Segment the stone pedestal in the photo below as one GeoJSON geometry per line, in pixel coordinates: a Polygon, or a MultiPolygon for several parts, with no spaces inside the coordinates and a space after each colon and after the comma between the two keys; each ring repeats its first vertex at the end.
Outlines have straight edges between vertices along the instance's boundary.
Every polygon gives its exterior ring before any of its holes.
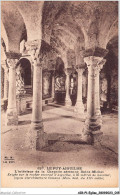
{"type": "Polygon", "coordinates": [[[77,95],[77,99],[76,104],[74,110],[75,112],[79,114],[79,117],[84,118],[85,118],[84,111],[84,105],[82,99],[82,75],[84,71],[84,68],[79,68],[78,70],[77,68],[78,76],[78,82],[77,95]]]}
{"type": "Polygon", "coordinates": [[[87,105],[87,116],[84,127],[82,136],[83,140],[84,140],[89,143],[92,143],[96,141],[99,141],[101,138],[102,133],[100,129],[101,129],[101,120],[100,103],[100,99],[99,82],[99,73],[106,61],[106,60],[101,57],[89,56],[90,57],[85,57],[84,60],[86,62],[88,69],[88,88],[87,105]]]}
{"type": "Polygon", "coordinates": [[[18,61],[17,59],[7,59],[7,61],[9,68],[9,87],[8,102],[7,113],[6,124],[9,125],[17,125],[18,123],[18,118],[16,104],[16,69],[15,71],[16,65],[18,61]]]}
{"type": "Polygon", "coordinates": [[[70,107],[72,103],[70,97],[69,89],[70,83],[70,75],[72,71],[70,71],[72,70],[68,68],[65,70],[66,78],[66,87],[65,85],[66,89],[66,93],[65,102],[65,106],[70,107]]]}

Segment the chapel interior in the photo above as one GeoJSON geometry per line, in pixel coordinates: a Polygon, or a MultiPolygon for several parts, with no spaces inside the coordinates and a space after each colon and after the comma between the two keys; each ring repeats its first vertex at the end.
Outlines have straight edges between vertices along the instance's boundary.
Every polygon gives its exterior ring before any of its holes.
{"type": "MultiPolygon", "coordinates": [[[[30,149],[41,150],[54,144],[61,141],[65,142],[92,145],[104,141],[107,145],[110,139],[113,145],[117,144],[118,122],[118,1],[23,1],[2,1],[1,4],[1,111],[2,123],[1,130],[6,137],[9,138],[9,148],[16,138],[16,147],[20,149],[25,147],[30,149]],[[13,131],[17,132],[13,138],[13,131]],[[11,132],[11,136],[7,136],[11,132]]],[[[117,151],[117,145],[115,145],[115,151],[117,151]]]]}

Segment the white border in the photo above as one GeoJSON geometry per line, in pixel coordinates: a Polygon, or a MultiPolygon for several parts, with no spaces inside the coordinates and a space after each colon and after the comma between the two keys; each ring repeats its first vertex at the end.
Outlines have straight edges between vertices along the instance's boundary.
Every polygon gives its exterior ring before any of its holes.
{"type": "MultiPolygon", "coordinates": [[[[104,192],[113,192],[113,194],[117,194],[116,192],[120,191],[120,178],[119,180],[119,187],[117,188],[0,188],[0,194],[28,194],[42,194],[46,195],[51,194],[49,195],[59,194],[57,195],[65,194],[69,194],[71,195],[78,194],[79,191],[83,192],[83,194],[94,194],[91,192],[96,192],[98,195],[99,191],[104,192]],[[92,193],[89,193],[90,192],[92,193]]],[[[118,57],[118,69],[119,73],[118,82],[119,87],[118,88],[119,92],[118,96],[119,102],[120,100],[120,67],[120,61],[118,57]]],[[[120,0],[118,0],[118,8],[119,28],[119,34],[120,32],[120,0]]],[[[120,130],[119,132],[119,140],[118,145],[120,150],[120,130]]],[[[1,3],[3,0],[0,0],[0,11],[1,9],[1,3]]],[[[1,46],[0,48],[0,61],[1,59],[1,46]]],[[[0,98],[1,96],[1,84],[0,86],[0,98]]],[[[1,143],[0,145],[0,157],[1,155],[1,143]]],[[[15,0],[4,0],[6,1],[17,1],[15,0]]],[[[93,0],[96,1],[106,1],[104,0],[93,0]]],[[[0,15],[0,25],[1,23],[1,13],[0,15]]],[[[81,1],[90,1],[88,0],[78,0],[81,1]]],[[[117,51],[119,51],[118,54],[120,57],[120,50],[117,51]]],[[[120,152],[119,154],[119,163],[120,161],[120,152]]],[[[120,35],[119,37],[119,45],[120,43],[120,35]]],[[[118,115],[119,117],[119,123],[120,121],[120,115],[118,115]]],[[[119,179],[120,177],[120,169],[119,171],[119,179]]],[[[1,175],[0,177],[0,185],[1,183],[1,175]]],[[[0,82],[1,80],[1,73],[0,75],[0,82]]],[[[1,117],[0,119],[0,126],[1,124],[1,117]]],[[[119,124],[119,131],[120,129],[120,122],[119,124]]],[[[1,139],[1,132],[0,134],[0,141],[1,139]]],[[[1,166],[1,159],[0,161],[0,168],[1,166]]],[[[23,0],[16,0],[19,1],[25,1],[23,0]]],[[[1,65],[0,67],[0,73],[1,71],[1,65]]],[[[0,107],[0,113],[1,111],[1,105],[0,107]]],[[[1,43],[1,38],[0,40],[0,45],[1,43]]],[[[120,163],[119,165],[119,170],[120,168],[120,163]]],[[[54,1],[58,1],[56,0],[51,0],[54,1]]],[[[73,0],[71,1],[75,1],[77,0],[73,0]]],[[[111,0],[109,1],[113,1],[115,0],[111,0]]],[[[1,32],[0,30],[0,34],[1,36],[1,32]]],[[[30,0],[25,0],[28,1],[30,0]]],[[[48,1],[50,0],[45,0],[48,1]]],[[[62,0],[65,1],[67,0],[62,0]]],[[[120,107],[119,110],[120,112],[120,107]]],[[[0,172],[1,174],[1,169],[0,172]]]]}

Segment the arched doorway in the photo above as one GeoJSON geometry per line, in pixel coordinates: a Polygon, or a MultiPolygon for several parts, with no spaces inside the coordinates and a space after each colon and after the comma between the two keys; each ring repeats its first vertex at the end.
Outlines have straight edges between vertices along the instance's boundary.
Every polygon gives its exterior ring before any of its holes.
{"type": "Polygon", "coordinates": [[[20,85],[21,85],[20,87],[22,87],[22,91],[24,87],[24,93],[27,94],[32,94],[32,85],[33,81],[31,80],[33,80],[32,75],[33,75],[32,73],[32,69],[31,64],[29,60],[25,58],[21,58],[23,59],[20,59],[18,66],[16,70],[17,70],[17,83],[19,83],[17,87],[19,88],[19,84],[20,85]]]}
{"type": "Polygon", "coordinates": [[[104,87],[106,90],[106,98],[104,102],[103,103],[103,107],[105,111],[107,107],[109,111],[116,110],[118,110],[118,37],[112,37],[114,38],[110,40],[107,45],[108,53],[106,56],[106,64],[105,64],[101,73],[101,77],[103,73],[103,76],[102,80],[104,79],[104,87]]]}

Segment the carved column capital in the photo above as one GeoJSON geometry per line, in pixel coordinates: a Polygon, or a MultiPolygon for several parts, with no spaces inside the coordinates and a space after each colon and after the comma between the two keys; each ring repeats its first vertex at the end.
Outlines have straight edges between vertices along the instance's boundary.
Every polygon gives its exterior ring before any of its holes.
{"type": "Polygon", "coordinates": [[[72,69],[70,68],[66,68],[64,71],[66,75],[70,75],[72,73],[72,69]]]}
{"type": "Polygon", "coordinates": [[[33,66],[42,66],[41,60],[42,61],[40,57],[40,52],[41,40],[34,40],[32,41],[26,42],[26,44],[25,45],[28,52],[30,54],[33,66]]]}
{"type": "Polygon", "coordinates": [[[78,74],[84,74],[82,73],[86,70],[83,68],[77,68],[76,70],[78,74]]]}
{"type": "Polygon", "coordinates": [[[87,65],[89,73],[93,75],[94,76],[96,76],[100,71],[103,67],[103,66],[106,62],[106,59],[103,59],[103,57],[89,56],[90,57],[85,57],[84,60],[87,65]]]}
{"type": "Polygon", "coordinates": [[[18,59],[9,59],[8,57],[7,62],[7,64],[9,68],[11,68],[15,69],[16,67],[17,62],[18,64],[18,59]]]}
{"type": "Polygon", "coordinates": [[[10,52],[6,52],[6,55],[7,59],[21,59],[19,58],[23,55],[20,53],[10,52]]]}
{"type": "Polygon", "coordinates": [[[16,66],[19,60],[22,55],[19,53],[10,52],[6,52],[6,58],[7,56],[6,64],[8,67],[9,68],[16,68],[16,66]]]}

